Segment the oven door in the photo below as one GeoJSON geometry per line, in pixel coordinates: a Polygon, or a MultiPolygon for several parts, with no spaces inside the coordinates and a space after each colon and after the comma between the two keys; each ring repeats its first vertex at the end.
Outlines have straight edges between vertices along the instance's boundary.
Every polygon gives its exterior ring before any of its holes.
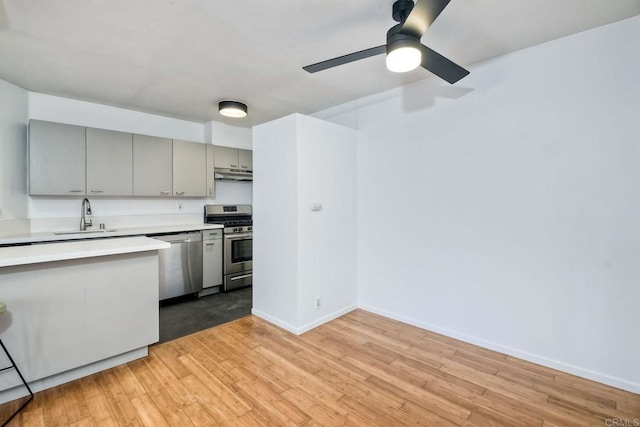
{"type": "Polygon", "coordinates": [[[252,271],[252,233],[245,233],[247,234],[225,235],[224,239],[225,243],[224,258],[224,275],[252,271]]]}

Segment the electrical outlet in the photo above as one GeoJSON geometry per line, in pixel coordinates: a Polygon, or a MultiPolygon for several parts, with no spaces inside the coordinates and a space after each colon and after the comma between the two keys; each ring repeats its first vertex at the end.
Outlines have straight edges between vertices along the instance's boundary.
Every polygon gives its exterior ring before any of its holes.
{"type": "Polygon", "coordinates": [[[321,301],[320,297],[316,297],[315,300],[315,309],[318,310],[321,308],[321,301]]]}
{"type": "Polygon", "coordinates": [[[321,202],[315,202],[311,204],[311,211],[321,211],[323,207],[321,202]]]}

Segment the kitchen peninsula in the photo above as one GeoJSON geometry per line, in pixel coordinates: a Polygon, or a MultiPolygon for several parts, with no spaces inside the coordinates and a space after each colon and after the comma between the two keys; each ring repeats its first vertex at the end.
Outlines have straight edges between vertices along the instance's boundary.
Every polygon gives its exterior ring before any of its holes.
{"type": "MultiPolygon", "coordinates": [[[[34,391],[40,390],[145,356],[149,345],[158,341],[158,251],[169,247],[168,243],[141,236],[131,237],[69,241],[6,247],[0,249],[0,299],[7,304],[7,312],[0,321],[0,332],[5,343],[34,391]]],[[[11,371],[0,374],[0,401],[7,401],[24,394],[16,375],[11,371]]]]}

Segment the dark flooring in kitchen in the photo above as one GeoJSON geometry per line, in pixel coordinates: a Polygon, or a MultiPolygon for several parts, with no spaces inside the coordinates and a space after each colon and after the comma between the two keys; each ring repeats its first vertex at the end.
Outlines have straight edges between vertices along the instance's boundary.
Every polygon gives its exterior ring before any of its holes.
{"type": "Polygon", "coordinates": [[[199,298],[191,297],[185,297],[162,302],[160,306],[160,342],[165,342],[240,318],[251,314],[252,302],[252,286],[226,293],[219,293],[199,298]]]}

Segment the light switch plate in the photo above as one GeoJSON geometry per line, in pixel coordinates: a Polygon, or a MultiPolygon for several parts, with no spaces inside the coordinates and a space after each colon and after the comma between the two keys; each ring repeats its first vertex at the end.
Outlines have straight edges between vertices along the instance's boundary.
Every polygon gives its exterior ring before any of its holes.
{"type": "Polygon", "coordinates": [[[322,209],[322,203],[316,202],[315,202],[311,204],[311,211],[321,211],[322,209]]]}

